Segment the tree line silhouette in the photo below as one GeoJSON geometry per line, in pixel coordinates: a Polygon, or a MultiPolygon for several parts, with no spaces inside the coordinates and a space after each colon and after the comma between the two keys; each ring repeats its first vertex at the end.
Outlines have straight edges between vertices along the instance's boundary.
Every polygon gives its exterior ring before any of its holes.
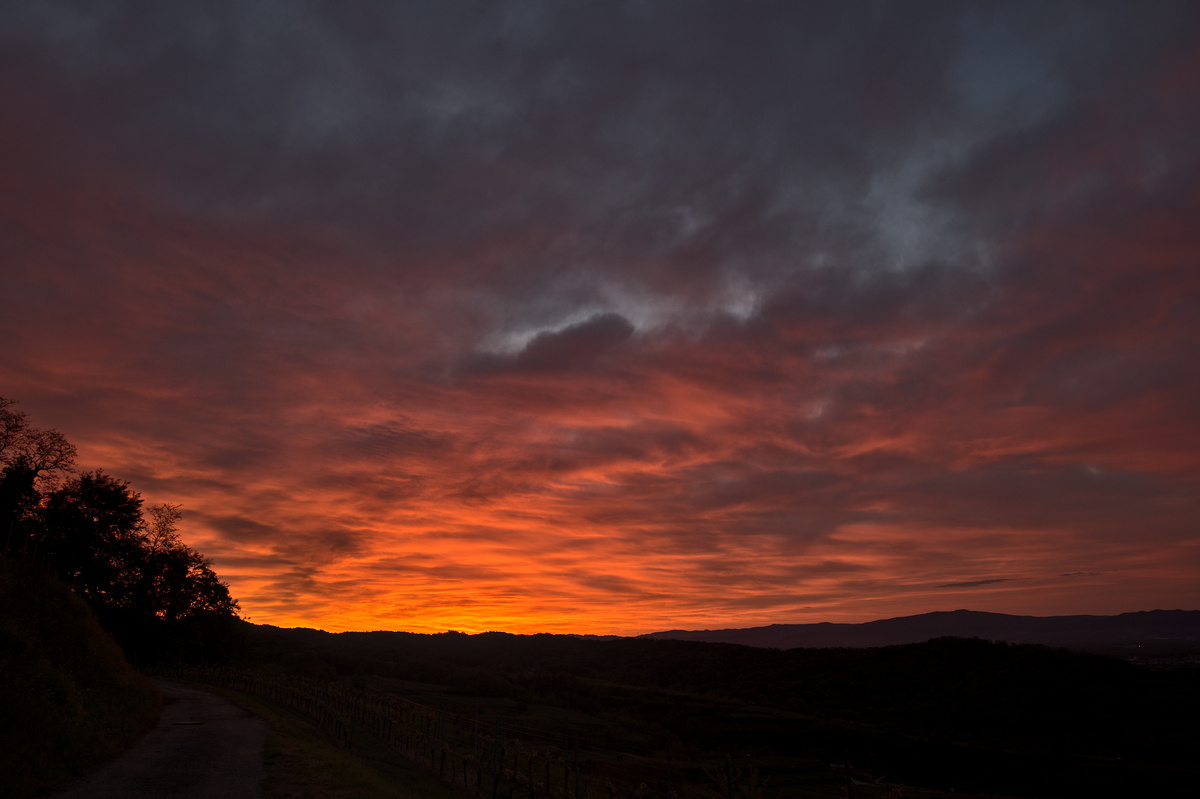
{"type": "Polygon", "coordinates": [[[182,516],[179,504],[147,505],[127,482],[100,471],[75,471],[76,449],[59,431],[32,427],[27,413],[17,410],[15,401],[0,396],[0,531],[5,537],[5,555],[48,569],[83,597],[135,664],[220,659],[235,645],[238,604],[202,554],[182,542],[177,529],[182,516]]]}

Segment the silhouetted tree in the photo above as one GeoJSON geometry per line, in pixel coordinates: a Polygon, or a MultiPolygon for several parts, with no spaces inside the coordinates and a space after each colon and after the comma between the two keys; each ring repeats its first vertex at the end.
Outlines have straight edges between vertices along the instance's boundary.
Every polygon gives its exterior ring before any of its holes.
{"type": "Polygon", "coordinates": [[[20,463],[25,468],[32,469],[37,477],[43,477],[56,472],[67,472],[73,467],[77,451],[58,430],[33,428],[28,424],[28,414],[15,410],[16,401],[0,396],[0,463],[6,467],[13,463],[20,463]]]}
{"type": "Polygon", "coordinates": [[[21,460],[14,460],[4,466],[0,473],[0,528],[5,534],[5,552],[9,552],[15,542],[19,550],[23,550],[28,538],[29,525],[41,496],[35,488],[36,473],[28,464],[21,460]]]}
{"type": "Polygon", "coordinates": [[[238,609],[237,602],[231,598],[227,586],[219,581],[208,560],[195,550],[182,543],[176,530],[182,515],[179,505],[163,504],[149,508],[150,521],[145,541],[145,557],[140,594],[148,614],[170,623],[204,614],[235,615],[238,609]]]}
{"type": "Polygon", "coordinates": [[[27,413],[16,410],[14,400],[0,396],[0,531],[4,536],[6,554],[15,546],[23,553],[27,548],[33,520],[42,497],[39,487],[70,471],[75,462],[76,450],[58,431],[38,429],[30,426],[27,413]]]}
{"type": "Polygon", "coordinates": [[[141,511],[142,499],[126,483],[98,470],[81,474],[50,493],[44,500],[40,535],[45,550],[61,578],[95,607],[134,606],[144,555],[144,524],[141,511]]]}
{"type": "Polygon", "coordinates": [[[0,396],[0,462],[5,462],[9,456],[10,450],[14,449],[24,431],[28,426],[28,415],[15,409],[16,401],[0,396]]]}
{"type": "Polygon", "coordinates": [[[129,653],[165,651],[179,658],[206,656],[227,647],[239,607],[204,556],[182,542],[176,529],[182,516],[179,505],[163,504],[143,510],[143,498],[125,482],[98,470],[65,479],[74,463],[75,449],[58,431],[31,428],[27,414],[16,410],[14,401],[0,397],[0,531],[5,531],[7,553],[16,532],[22,554],[31,540],[40,558],[49,563],[60,578],[87,600],[101,621],[129,653]]]}

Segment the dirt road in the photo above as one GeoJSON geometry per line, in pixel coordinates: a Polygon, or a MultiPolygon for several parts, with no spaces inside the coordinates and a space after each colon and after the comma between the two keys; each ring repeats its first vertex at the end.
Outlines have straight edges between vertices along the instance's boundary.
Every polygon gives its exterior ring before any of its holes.
{"type": "Polygon", "coordinates": [[[267,727],[264,722],[216,695],[167,681],[153,680],[164,697],[164,707],[155,727],[126,753],[87,778],[55,796],[59,799],[258,799],[263,774],[262,751],[267,727]]]}

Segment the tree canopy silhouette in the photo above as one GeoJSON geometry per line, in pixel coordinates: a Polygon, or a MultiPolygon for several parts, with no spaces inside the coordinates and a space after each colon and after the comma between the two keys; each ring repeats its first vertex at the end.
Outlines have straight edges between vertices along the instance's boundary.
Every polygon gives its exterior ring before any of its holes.
{"type": "Polygon", "coordinates": [[[30,523],[40,503],[39,484],[51,483],[55,477],[70,471],[75,462],[76,450],[59,431],[34,428],[29,423],[28,413],[16,410],[14,400],[0,396],[0,525],[6,536],[6,552],[10,549],[14,541],[14,534],[23,551],[27,548],[30,523]]]}
{"type": "Polygon", "coordinates": [[[44,563],[89,603],[101,621],[135,659],[169,657],[188,659],[218,655],[229,643],[232,622],[237,618],[238,606],[205,557],[181,541],[177,528],[182,516],[179,505],[165,504],[144,508],[143,499],[128,483],[98,470],[73,474],[76,450],[58,431],[36,429],[29,424],[28,415],[15,409],[15,402],[0,396],[0,522],[6,530],[6,552],[44,563]]]}

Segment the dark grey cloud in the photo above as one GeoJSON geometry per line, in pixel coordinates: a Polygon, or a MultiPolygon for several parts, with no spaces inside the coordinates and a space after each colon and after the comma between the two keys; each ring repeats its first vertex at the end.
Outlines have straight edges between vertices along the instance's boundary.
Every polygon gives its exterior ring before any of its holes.
{"type": "MultiPolygon", "coordinates": [[[[34,3],[11,6],[5,13],[5,47],[16,70],[35,69],[50,86],[47,102],[68,104],[90,95],[87,148],[141,174],[149,189],[199,212],[239,221],[255,218],[296,219],[357,229],[360,246],[391,252],[394,274],[370,280],[408,280],[432,256],[457,265],[506,303],[496,313],[502,326],[525,318],[530,284],[557,300],[556,325],[579,311],[581,281],[590,302],[633,319],[622,294],[649,297],[642,304],[733,306],[772,291],[778,279],[821,263],[858,272],[932,261],[978,267],[975,228],[957,213],[966,189],[928,189],[939,173],[999,199],[1006,179],[1019,191],[1042,170],[1046,130],[1075,130],[1102,86],[1136,87],[1146,47],[1183,48],[1194,11],[1186,4],[1161,5],[1150,15],[1123,5],[1076,4],[1044,8],[952,4],[826,6],[765,3],[737,9],[721,4],[355,4],[240,2],[174,8],[151,4],[34,3]],[[497,251],[497,237],[527,245],[497,251]]],[[[677,308],[644,311],[647,322],[673,317],[677,308]]]]}
{"type": "Polygon", "coordinates": [[[598,315],[560,331],[538,333],[517,356],[516,361],[519,367],[536,370],[562,370],[588,366],[609,351],[625,342],[635,332],[633,327],[622,315],[609,313],[598,315]]]}
{"type": "Polygon", "coordinates": [[[978,587],[1000,583],[1009,582],[1011,578],[995,578],[989,579],[944,583],[936,586],[940,588],[969,588],[978,587]]]}

